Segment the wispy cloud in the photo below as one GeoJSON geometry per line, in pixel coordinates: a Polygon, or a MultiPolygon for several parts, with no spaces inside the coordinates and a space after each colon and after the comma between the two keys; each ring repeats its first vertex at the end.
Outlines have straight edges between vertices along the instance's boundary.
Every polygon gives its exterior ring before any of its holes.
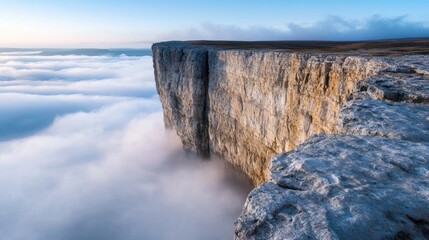
{"type": "Polygon", "coordinates": [[[258,26],[244,28],[232,25],[220,25],[208,23],[202,25],[194,28],[181,31],[176,31],[157,36],[155,41],[176,40],[196,40],[200,39],[217,40],[370,40],[379,39],[402,38],[429,37],[429,26],[424,23],[407,20],[406,16],[402,16],[391,18],[376,16],[362,20],[350,20],[342,18],[338,16],[331,16],[309,25],[303,25],[292,23],[287,24],[282,28],[258,26]]]}

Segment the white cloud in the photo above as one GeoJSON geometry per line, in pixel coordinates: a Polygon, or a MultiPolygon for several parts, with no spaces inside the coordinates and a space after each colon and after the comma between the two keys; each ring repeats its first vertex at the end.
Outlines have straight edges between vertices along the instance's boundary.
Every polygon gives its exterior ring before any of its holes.
{"type": "Polygon", "coordinates": [[[256,26],[244,28],[233,25],[220,25],[208,23],[202,25],[194,28],[181,31],[176,31],[157,36],[153,41],[180,40],[276,40],[369,40],[380,39],[403,38],[429,37],[429,27],[421,22],[408,21],[406,17],[402,16],[393,18],[387,18],[376,16],[362,20],[349,20],[336,16],[331,16],[309,25],[302,25],[291,23],[285,24],[284,28],[279,28],[260,26],[256,26]]]}
{"type": "Polygon", "coordinates": [[[106,105],[136,97],[144,97],[159,111],[160,107],[158,103],[153,78],[152,62],[150,57],[118,57],[96,56],[92,57],[86,56],[30,56],[20,54],[0,57],[0,110],[3,114],[0,120],[0,126],[0,141],[13,137],[21,137],[33,133],[50,124],[56,116],[78,111],[90,111],[106,105]]]}
{"type": "Polygon", "coordinates": [[[3,138],[0,144],[0,236],[4,240],[61,239],[221,239],[233,238],[233,222],[239,213],[248,189],[242,185],[237,186],[237,182],[220,161],[205,161],[183,153],[179,139],[172,133],[164,130],[160,105],[153,82],[151,58],[63,56],[50,57],[32,56],[0,56],[0,134],[3,138]],[[45,71],[43,76],[35,74],[41,70],[45,71]],[[87,77],[91,73],[100,78],[87,77]],[[58,80],[49,76],[61,76],[58,80]]]}
{"type": "Polygon", "coordinates": [[[18,55],[26,55],[39,54],[43,51],[14,51],[12,52],[0,52],[0,55],[13,55],[11,56],[18,55]]]}
{"type": "Polygon", "coordinates": [[[148,97],[155,95],[151,57],[117,57],[59,56],[0,56],[0,79],[5,81],[0,82],[1,87],[0,92],[12,92],[46,94],[68,94],[79,93],[109,95],[134,96],[138,95],[148,97]]]}

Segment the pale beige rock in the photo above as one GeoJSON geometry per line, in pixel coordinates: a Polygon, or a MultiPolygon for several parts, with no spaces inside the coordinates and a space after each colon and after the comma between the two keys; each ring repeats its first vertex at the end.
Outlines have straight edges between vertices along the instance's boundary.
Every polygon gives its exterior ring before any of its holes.
{"type": "Polygon", "coordinates": [[[210,75],[208,91],[209,101],[208,114],[210,145],[211,150],[236,165],[240,166],[256,184],[262,183],[268,179],[270,160],[274,154],[290,150],[302,143],[310,136],[320,133],[335,133],[340,106],[346,101],[346,97],[352,92],[355,82],[376,74],[384,66],[382,62],[359,57],[299,54],[269,51],[222,50],[224,51],[210,51],[209,58],[210,75]]]}
{"type": "Polygon", "coordinates": [[[300,54],[277,51],[247,50],[218,50],[177,42],[154,44],[153,51],[157,87],[163,106],[166,126],[175,129],[181,138],[185,148],[203,155],[213,152],[242,169],[253,181],[257,185],[268,179],[270,159],[275,154],[290,150],[302,143],[312,135],[320,133],[335,133],[340,109],[354,88],[354,83],[374,75],[387,65],[384,61],[354,56],[318,54],[300,54]]]}
{"type": "Polygon", "coordinates": [[[348,99],[362,97],[393,101],[428,102],[428,91],[427,76],[421,72],[426,70],[427,57],[387,57],[349,56],[345,54],[316,54],[294,53],[272,50],[225,50],[200,46],[195,46],[182,42],[168,42],[153,45],[153,50],[155,73],[157,87],[163,106],[166,127],[174,128],[182,140],[185,149],[207,156],[212,152],[241,168],[253,181],[256,186],[269,178],[270,159],[273,155],[291,150],[303,143],[311,136],[321,133],[333,134],[339,132],[338,125],[340,109],[348,99]]]}

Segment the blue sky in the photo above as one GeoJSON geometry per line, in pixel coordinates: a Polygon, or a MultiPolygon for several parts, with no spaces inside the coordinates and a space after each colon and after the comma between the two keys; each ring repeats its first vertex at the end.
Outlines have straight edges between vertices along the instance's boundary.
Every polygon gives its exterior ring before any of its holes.
{"type": "MultiPolygon", "coordinates": [[[[339,32],[355,31],[380,22],[373,19],[391,21],[395,24],[406,25],[398,36],[426,35],[426,31],[429,27],[429,0],[418,0],[408,1],[402,0],[319,1],[313,0],[301,1],[273,0],[269,1],[255,0],[218,0],[214,1],[178,0],[119,0],[115,1],[111,0],[67,0],[0,0],[0,46],[6,47],[73,46],[143,46],[155,41],[175,39],[235,39],[244,40],[293,39],[328,38],[317,33],[333,29],[339,32]],[[404,30],[418,26],[412,33],[404,30]],[[294,26],[298,26],[300,31],[290,31],[294,26]],[[307,34],[302,34],[302,27],[307,34]]],[[[383,32],[375,36],[369,34],[367,38],[379,38],[392,36],[383,32]]],[[[332,40],[346,38],[332,33],[332,40]]],[[[367,33],[363,33],[355,38],[365,38],[367,33]]]]}

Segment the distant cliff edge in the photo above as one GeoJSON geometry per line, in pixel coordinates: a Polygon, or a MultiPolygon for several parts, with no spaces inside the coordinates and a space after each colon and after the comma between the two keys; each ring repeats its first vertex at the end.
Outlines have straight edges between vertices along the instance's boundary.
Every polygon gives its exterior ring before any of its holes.
{"type": "Polygon", "coordinates": [[[236,223],[235,239],[429,239],[429,54],[429,40],[425,39],[409,40],[360,42],[168,42],[154,44],[152,48],[157,88],[162,103],[166,128],[173,128],[182,140],[185,149],[207,157],[213,152],[242,169],[258,187],[250,193],[240,217],[236,223]]]}

